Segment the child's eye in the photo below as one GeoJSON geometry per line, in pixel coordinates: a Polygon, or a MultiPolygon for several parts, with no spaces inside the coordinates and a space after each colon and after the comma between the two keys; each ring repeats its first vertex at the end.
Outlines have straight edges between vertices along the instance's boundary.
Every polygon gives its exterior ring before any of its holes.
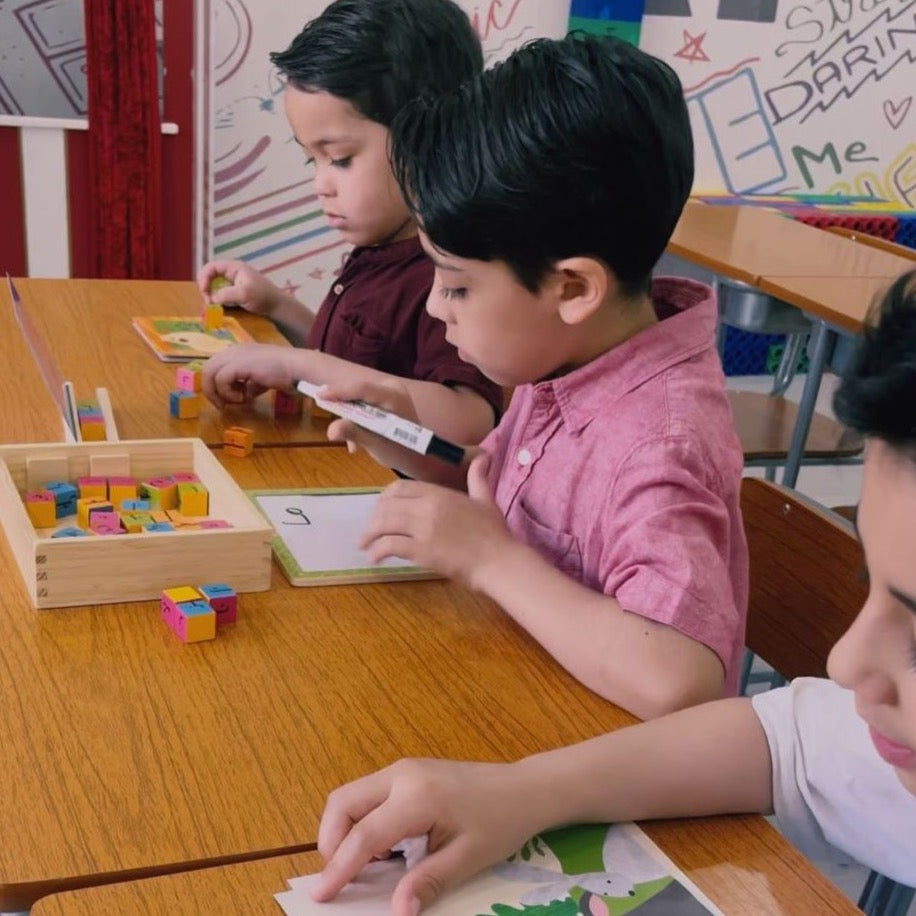
{"type": "Polygon", "coordinates": [[[315,164],[315,160],[314,157],[307,157],[305,160],[305,164],[307,167],[315,164]]]}
{"type": "Polygon", "coordinates": [[[352,156],[349,156],[330,160],[330,164],[335,167],[342,168],[348,168],[352,161],[352,156]]]}
{"type": "Polygon", "coordinates": [[[455,300],[464,299],[467,291],[466,288],[456,288],[440,287],[440,294],[444,300],[455,300]]]}
{"type": "Polygon", "coordinates": [[[909,661],[911,670],[916,671],[916,643],[910,646],[908,653],[909,655],[909,661]]]}

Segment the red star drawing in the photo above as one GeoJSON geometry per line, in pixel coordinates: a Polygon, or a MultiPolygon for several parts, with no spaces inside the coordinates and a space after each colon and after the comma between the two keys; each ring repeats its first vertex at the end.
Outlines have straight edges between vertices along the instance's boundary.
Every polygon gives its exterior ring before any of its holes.
{"type": "Polygon", "coordinates": [[[315,268],[309,272],[308,276],[315,280],[319,280],[323,279],[325,271],[319,268],[315,268]]]}
{"type": "Polygon", "coordinates": [[[684,46],[679,50],[675,52],[674,56],[685,59],[692,63],[697,61],[709,63],[710,59],[702,48],[702,44],[705,39],[707,33],[703,32],[696,36],[691,35],[688,31],[683,30],[684,46]]]}
{"type": "Polygon", "coordinates": [[[295,295],[296,291],[301,287],[293,284],[292,280],[287,280],[282,289],[291,295],[295,295]]]}

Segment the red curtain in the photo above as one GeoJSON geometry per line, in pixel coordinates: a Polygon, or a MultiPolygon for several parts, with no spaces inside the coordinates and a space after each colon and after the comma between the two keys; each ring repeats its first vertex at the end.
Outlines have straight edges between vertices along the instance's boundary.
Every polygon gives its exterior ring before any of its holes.
{"type": "Polygon", "coordinates": [[[93,236],[90,243],[94,276],[110,278],[158,278],[160,269],[161,237],[161,133],[153,0],[84,0],[88,88],[90,191],[93,236]]]}

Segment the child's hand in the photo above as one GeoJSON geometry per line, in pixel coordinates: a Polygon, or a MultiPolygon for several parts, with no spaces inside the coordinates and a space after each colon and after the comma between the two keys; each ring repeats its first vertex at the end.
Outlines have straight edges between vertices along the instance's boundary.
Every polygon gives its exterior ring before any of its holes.
{"type": "Polygon", "coordinates": [[[221,409],[228,404],[248,403],[266,390],[273,388],[289,391],[294,376],[289,362],[294,355],[303,353],[291,347],[249,343],[230,347],[220,351],[206,361],[202,373],[202,390],[206,397],[221,409]]]}
{"type": "Polygon", "coordinates": [[[242,261],[232,260],[215,260],[205,264],[198,274],[197,283],[205,302],[213,302],[224,305],[237,304],[249,312],[270,317],[282,295],[280,290],[259,272],[242,261]],[[225,277],[230,284],[210,292],[210,284],[219,276],[225,277]]]}
{"type": "Polygon", "coordinates": [[[373,563],[390,556],[399,557],[452,578],[463,580],[474,588],[485,565],[498,559],[505,548],[515,543],[505,524],[504,518],[491,497],[487,481],[488,456],[481,452],[470,464],[467,477],[468,494],[432,484],[406,480],[397,481],[386,488],[381,495],[359,546],[367,550],[373,563]]]}
{"type": "MultiPolygon", "coordinates": [[[[414,423],[418,422],[416,409],[405,386],[394,379],[383,382],[366,381],[355,379],[342,378],[331,381],[321,387],[321,397],[334,401],[362,400],[414,423]]],[[[353,452],[360,447],[366,450],[378,464],[388,467],[400,467],[406,455],[411,457],[414,453],[345,419],[336,419],[328,425],[327,436],[330,441],[346,442],[349,451],[353,452]]]]}
{"type": "Polygon", "coordinates": [[[392,900],[393,916],[416,916],[421,906],[428,906],[447,888],[516,851],[541,826],[533,820],[537,789],[528,788],[516,765],[468,763],[428,760],[403,760],[383,770],[337,789],[330,795],[319,827],[318,848],[327,863],[313,895],[319,901],[331,900],[372,858],[384,857],[394,845],[409,837],[428,836],[428,855],[409,870],[396,887],[392,900]]]}

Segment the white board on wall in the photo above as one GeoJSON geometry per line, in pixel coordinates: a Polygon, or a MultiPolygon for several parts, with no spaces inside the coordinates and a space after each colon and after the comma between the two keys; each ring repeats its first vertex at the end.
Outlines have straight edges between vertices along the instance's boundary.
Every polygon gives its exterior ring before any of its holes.
{"type": "MultiPolygon", "coordinates": [[[[269,60],[269,52],[284,49],[305,24],[328,4],[323,0],[309,0],[295,4],[258,3],[253,0],[209,0],[210,56],[212,61],[210,97],[209,168],[211,255],[247,261],[313,309],[321,303],[349,247],[326,224],[311,185],[311,173],[284,117],[282,103],[282,86],[269,60]]],[[[566,31],[570,0],[491,0],[482,3],[459,0],[481,37],[487,63],[501,59],[522,43],[539,36],[562,36],[566,31]]]]}
{"type": "Polygon", "coordinates": [[[902,208],[916,208],[916,0],[831,0],[827,2],[785,0],[648,0],[641,36],[640,47],[670,63],[682,79],[693,125],[697,163],[696,190],[701,191],[875,194],[902,208]]]}

